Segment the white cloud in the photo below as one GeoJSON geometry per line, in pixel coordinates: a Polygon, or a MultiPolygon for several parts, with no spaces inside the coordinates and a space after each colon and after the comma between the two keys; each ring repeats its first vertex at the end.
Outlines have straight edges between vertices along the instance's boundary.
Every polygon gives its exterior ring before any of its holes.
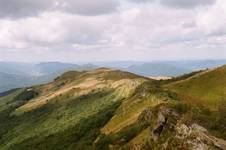
{"type": "MultiPolygon", "coordinates": [[[[130,60],[179,59],[209,57],[216,57],[214,58],[226,57],[226,52],[224,53],[226,47],[225,28],[226,24],[225,11],[226,9],[224,0],[219,0],[214,4],[207,5],[204,1],[200,0],[197,4],[193,1],[195,6],[190,6],[189,9],[177,9],[177,7],[169,7],[157,1],[150,3],[146,0],[138,3],[131,2],[131,0],[117,2],[114,0],[110,1],[96,0],[89,4],[85,1],[75,0],[77,1],[63,1],[69,4],[55,3],[57,9],[39,9],[36,15],[21,16],[15,19],[11,18],[4,18],[0,19],[0,59],[9,60],[46,61],[52,61],[56,60],[63,61],[87,60],[91,61],[98,60],[130,60]],[[78,9],[72,9],[78,7],[78,9]]],[[[36,7],[40,6],[37,3],[36,7]]],[[[24,7],[20,6],[21,10],[24,7]]]]}
{"type": "Polygon", "coordinates": [[[75,15],[59,12],[46,12],[41,14],[37,17],[32,17],[16,20],[4,20],[0,21],[0,48],[20,48],[40,46],[49,46],[49,47],[58,45],[63,44],[79,43],[86,44],[92,44],[97,42],[101,39],[102,35],[105,31],[111,22],[111,17],[107,16],[91,17],[87,17],[75,15]]]}
{"type": "Polygon", "coordinates": [[[224,0],[218,0],[215,5],[214,5],[201,9],[199,14],[197,18],[197,24],[200,30],[204,32],[204,33],[208,35],[211,34],[226,34],[226,1],[224,0]]]}

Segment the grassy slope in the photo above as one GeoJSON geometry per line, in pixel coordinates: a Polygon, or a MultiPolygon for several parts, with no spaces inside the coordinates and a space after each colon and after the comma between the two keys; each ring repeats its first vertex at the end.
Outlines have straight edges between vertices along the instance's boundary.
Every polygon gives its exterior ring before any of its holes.
{"type": "Polygon", "coordinates": [[[124,101],[123,101],[122,105],[118,108],[114,116],[102,129],[102,133],[107,134],[111,133],[115,133],[122,129],[123,128],[132,124],[137,121],[138,116],[148,107],[153,107],[165,101],[164,97],[160,97],[162,96],[158,95],[158,91],[151,91],[155,88],[153,85],[152,81],[147,81],[137,87],[136,92],[135,90],[134,95],[124,101]]]}
{"type": "Polygon", "coordinates": [[[226,94],[226,66],[224,66],[219,68],[201,73],[192,77],[188,79],[166,85],[168,86],[166,87],[178,93],[185,99],[186,99],[192,103],[200,104],[203,105],[207,106],[212,109],[216,109],[218,107],[219,101],[220,103],[225,96],[226,94]]]}
{"type": "MultiPolygon", "coordinates": [[[[168,84],[167,88],[183,93],[174,89],[180,84],[185,83],[190,81],[195,82],[201,83],[201,81],[191,81],[197,79],[204,78],[200,76],[207,76],[203,82],[210,78],[210,75],[213,79],[217,74],[220,78],[225,79],[222,69],[216,70],[217,73],[208,72],[199,74],[195,73],[194,77],[189,76],[181,79],[163,82],[150,80],[130,73],[118,71],[114,71],[104,68],[99,69],[87,72],[69,72],[58,78],[54,82],[44,85],[33,87],[29,89],[21,89],[7,96],[0,98],[0,149],[102,149],[107,149],[112,146],[117,149],[121,148],[130,149],[134,146],[144,146],[150,137],[150,129],[153,125],[144,121],[139,118],[146,109],[158,110],[159,105],[164,104],[170,104],[178,112],[184,115],[184,122],[197,122],[206,127],[219,137],[225,137],[224,122],[218,114],[210,112],[208,109],[196,107],[181,103],[176,94],[169,91],[162,90],[160,85],[164,84],[168,84]]],[[[169,137],[174,138],[166,133],[163,137],[162,143],[169,137]]],[[[212,81],[215,88],[222,87],[212,81]]],[[[209,106],[210,102],[199,100],[209,106]]],[[[156,118],[152,117],[154,123],[156,118]]]]}
{"type": "Polygon", "coordinates": [[[185,119],[189,122],[193,121],[203,126],[209,130],[213,134],[221,138],[225,139],[226,135],[226,101],[225,97],[226,85],[226,65],[218,68],[204,71],[187,78],[174,82],[164,85],[164,87],[172,91],[177,93],[182,101],[182,104],[179,103],[177,106],[177,109],[187,112],[185,119]]]}
{"type": "Polygon", "coordinates": [[[1,109],[0,128],[1,132],[0,141],[0,149],[41,149],[46,148],[51,149],[58,148],[60,149],[65,148],[72,149],[70,148],[84,149],[92,146],[92,143],[99,134],[99,131],[111,117],[122,101],[130,97],[138,85],[139,85],[147,79],[129,73],[117,71],[112,71],[104,68],[102,69],[82,73],[74,72],[69,72],[58,78],[53,82],[49,84],[33,87],[29,89],[19,90],[12,94],[0,99],[1,109]],[[28,97],[30,90],[38,92],[34,97],[28,97]],[[16,105],[13,104],[18,101],[21,101],[16,105]],[[87,138],[89,142],[87,143],[87,138]]]}

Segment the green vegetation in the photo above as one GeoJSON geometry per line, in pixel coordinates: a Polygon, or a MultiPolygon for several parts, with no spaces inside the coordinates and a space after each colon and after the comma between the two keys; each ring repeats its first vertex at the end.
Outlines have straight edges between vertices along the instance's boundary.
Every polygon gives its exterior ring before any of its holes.
{"type": "Polygon", "coordinates": [[[182,75],[177,77],[173,77],[172,79],[166,80],[161,80],[160,83],[164,85],[165,84],[174,83],[178,81],[182,81],[194,76],[199,74],[207,70],[198,70],[200,71],[196,71],[182,75]]]}
{"type": "Polygon", "coordinates": [[[210,108],[211,109],[216,110],[218,107],[219,103],[225,95],[226,87],[226,66],[223,66],[223,67],[213,70],[208,71],[195,76],[187,80],[181,80],[183,81],[173,83],[168,85],[167,88],[177,93],[181,96],[181,98],[186,100],[191,103],[200,105],[204,105],[210,108]]]}
{"type": "Polygon", "coordinates": [[[226,66],[225,66],[212,70],[207,70],[206,72],[196,73],[192,76],[184,80],[179,81],[174,83],[173,82],[167,85],[166,88],[171,90],[177,93],[179,97],[183,102],[177,103],[175,107],[179,112],[183,113],[187,112],[185,119],[188,122],[195,122],[205,127],[212,133],[217,136],[225,139],[226,135],[226,122],[225,118],[226,102],[225,96],[226,86],[226,66]]]}
{"type": "MultiPolygon", "coordinates": [[[[83,126],[84,124],[88,125],[87,120],[90,121],[90,125],[96,125],[100,123],[94,123],[91,121],[100,122],[92,119],[99,117],[96,114],[100,113],[103,116],[105,111],[107,116],[109,115],[106,110],[107,108],[111,112],[110,106],[115,107],[114,103],[115,100],[113,96],[110,91],[106,92],[101,92],[95,91],[87,95],[83,95],[73,100],[69,100],[64,102],[58,100],[53,103],[51,102],[46,105],[42,107],[20,116],[10,116],[10,110],[8,110],[8,120],[1,120],[5,124],[1,124],[1,128],[2,132],[6,133],[1,139],[2,143],[11,141],[12,142],[9,146],[16,145],[16,147],[25,141],[35,141],[30,143],[35,144],[37,139],[37,143],[41,143],[38,141],[47,137],[52,137],[52,135],[56,135],[56,138],[61,138],[57,134],[63,133],[64,136],[64,130],[68,130],[74,126],[77,128],[77,123],[79,129],[84,127],[79,127],[79,125],[83,126]],[[11,131],[13,126],[14,130],[7,134],[7,131],[11,131]],[[19,133],[19,137],[15,135],[19,133]],[[104,110],[101,110],[106,107],[108,107],[104,110]],[[34,140],[27,140],[32,139],[34,140]]],[[[98,118],[102,123],[106,116],[98,118]]],[[[15,97],[24,97],[20,94],[15,97]]],[[[84,128],[85,131],[87,127],[88,128],[93,128],[88,126],[84,128]]],[[[78,134],[78,138],[80,136],[82,137],[83,135],[78,134]]],[[[56,140],[57,141],[61,139],[56,140]]],[[[32,147],[32,145],[29,146],[32,147]]]]}
{"type": "Polygon", "coordinates": [[[204,127],[213,135],[220,138],[225,139],[226,135],[226,101],[222,93],[225,91],[226,75],[226,66],[218,69],[196,72],[166,81],[156,81],[129,73],[103,68],[91,71],[78,72],[74,71],[67,72],[50,83],[29,88],[14,90],[0,97],[0,150],[27,150],[32,149],[42,150],[48,149],[53,150],[70,149],[82,150],[133,149],[134,147],[142,149],[161,149],[167,140],[169,144],[167,148],[171,149],[183,143],[176,142],[175,137],[176,136],[175,127],[178,123],[190,126],[195,123],[204,127]],[[155,135],[158,140],[153,140],[155,135]]]}
{"type": "Polygon", "coordinates": [[[114,80],[129,79],[135,79],[139,77],[140,76],[127,72],[120,71],[118,70],[114,70],[116,71],[112,71],[105,73],[106,74],[102,77],[106,80],[114,80]]]}
{"type": "Polygon", "coordinates": [[[207,129],[214,135],[223,139],[226,139],[226,116],[225,118],[226,112],[226,103],[225,101],[221,103],[221,105],[217,111],[211,111],[208,107],[198,106],[194,106],[186,102],[182,102],[176,103],[172,106],[178,113],[183,114],[183,118],[182,121],[186,124],[196,123],[201,125],[207,129]]]}
{"type": "Polygon", "coordinates": [[[41,149],[39,150],[48,149],[82,149],[80,150],[87,149],[92,149],[92,144],[97,137],[100,133],[100,128],[113,116],[114,112],[119,105],[120,103],[117,102],[99,111],[95,114],[86,118],[82,118],[78,123],[73,125],[74,126],[69,127],[62,131],[45,136],[38,135],[27,139],[21,142],[21,143],[14,144],[9,148],[12,149],[17,149],[15,150],[22,149],[41,149]]]}
{"type": "Polygon", "coordinates": [[[138,121],[134,123],[130,125],[129,125],[122,129],[118,132],[107,135],[102,134],[99,138],[95,145],[97,149],[108,149],[108,145],[113,145],[116,147],[114,148],[119,148],[123,146],[124,146],[141,132],[145,129],[147,128],[148,124],[146,123],[139,123],[138,121]]]}
{"type": "MultiPolygon", "coordinates": [[[[0,115],[0,149],[64,149],[62,148],[71,149],[91,149],[92,144],[100,133],[100,130],[114,114],[115,110],[119,107],[122,100],[126,98],[125,95],[123,97],[119,95],[117,88],[113,89],[106,83],[104,88],[95,88],[91,90],[88,88],[77,90],[75,90],[80,88],[73,88],[67,92],[63,92],[71,82],[67,81],[72,81],[76,83],[82,83],[81,85],[93,86],[89,83],[95,83],[97,79],[85,81],[90,77],[95,78],[95,75],[89,75],[84,72],[82,77],[76,72],[69,72],[60,77],[53,82],[47,85],[43,85],[32,88],[19,90],[7,96],[1,98],[0,105],[2,111],[0,115]],[[57,91],[62,91],[62,93],[51,98],[46,101],[47,103],[40,107],[36,107],[28,112],[21,113],[20,115],[14,115],[16,109],[31,102],[33,103],[39,101],[40,97],[46,98],[42,94],[49,95],[57,91]],[[65,85],[56,86],[64,81],[65,85]],[[74,96],[75,93],[78,96],[74,96]]],[[[123,73],[122,76],[127,79],[127,74],[123,73]]]]}

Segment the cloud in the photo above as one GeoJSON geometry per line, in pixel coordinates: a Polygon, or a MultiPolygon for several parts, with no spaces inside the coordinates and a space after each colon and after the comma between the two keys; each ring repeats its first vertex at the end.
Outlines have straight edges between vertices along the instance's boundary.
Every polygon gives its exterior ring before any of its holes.
{"type": "Polygon", "coordinates": [[[127,1],[138,3],[144,3],[157,1],[155,0],[129,0],[127,1]]]}
{"type": "Polygon", "coordinates": [[[0,21],[0,48],[17,48],[42,47],[50,47],[58,45],[83,44],[88,44],[88,45],[92,44],[101,43],[102,38],[105,32],[110,26],[112,22],[111,16],[106,16],[92,17],[75,15],[56,11],[52,12],[47,12],[43,13],[36,17],[30,17],[22,19],[12,20],[4,20],[0,21]]]}
{"type": "Polygon", "coordinates": [[[198,6],[202,5],[201,6],[205,5],[214,4],[215,0],[159,0],[161,4],[172,7],[179,8],[193,8],[197,6],[198,6]]]}
{"type": "Polygon", "coordinates": [[[0,0],[0,17],[4,17],[15,18],[20,17],[37,15],[40,12],[53,9],[53,8],[55,5],[55,0],[0,0]]]}
{"type": "Polygon", "coordinates": [[[224,0],[218,0],[215,5],[210,6],[206,8],[204,8],[199,11],[199,15],[197,16],[196,21],[198,27],[204,34],[209,35],[222,35],[226,34],[226,13],[226,1],[224,0]]]}
{"type": "Polygon", "coordinates": [[[10,19],[29,17],[33,16],[37,16],[42,13],[47,12],[56,11],[60,11],[73,14],[92,16],[107,14],[117,11],[120,6],[123,2],[133,2],[138,4],[153,2],[159,3],[166,6],[178,8],[191,8],[202,5],[212,4],[216,1],[214,0],[121,0],[123,1],[117,0],[91,0],[93,1],[87,0],[0,0],[0,18],[12,18],[10,19]]]}
{"type": "Polygon", "coordinates": [[[211,5],[215,3],[217,1],[215,0],[129,0],[127,1],[138,3],[148,3],[148,2],[150,3],[155,2],[160,4],[166,6],[174,8],[193,8],[198,6],[211,5]]]}
{"type": "MultiPolygon", "coordinates": [[[[206,59],[208,55],[215,57],[226,57],[226,52],[224,53],[226,46],[226,38],[225,34],[226,19],[224,15],[226,9],[224,0],[219,0],[213,4],[204,2],[200,0],[187,2],[193,5],[187,4],[181,1],[177,1],[180,5],[170,0],[173,5],[171,6],[162,3],[158,0],[149,3],[148,0],[143,0],[139,2],[130,0],[118,1],[94,0],[88,4],[88,0],[66,0],[68,1],[58,0],[57,4],[55,0],[37,1],[33,8],[28,7],[29,11],[21,9],[29,5],[22,5],[22,0],[20,5],[14,6],[15,11],[9,11],[1,16],[14,16],[10,18],[0,18],[0,60],[12,59],[19,60],[35,61],[55,60],[61,61],[86,60],[126,60],[171,59],[200,58],[204,55],[206,59]],[[193,8],[191,9],[174,9],[178,8],[193,8]],[[182,2],[187,7],[182,6],[182,2]],[[214,55],[217,50],[218,54],[214,55]]],[[[0,13],[2,13],[3,9],[0,9],[0,13]]]]}
{"type": "Polygon", "coordinates": [[[20,18],[39,15],[41,13],[48,11],[60,11],[78,14],[83,15],[90,15],[94,16],[97,15],[110,13],[116,10],[116,9],[118,2],[115,0],[91,0],[93,1],[87,0],[0,0],[0,17],[7,18],[20,18]]]}
{"type": "Polygon", "coordinates": [[[116,9],[118,5],[118,1],[114,0],[91,0],[93,1],[87,0],[58,0],[58,5],[62,10],[77,14],[93,16],[93,15],[97,15],[110,13],[116,10],[116,9]]]}

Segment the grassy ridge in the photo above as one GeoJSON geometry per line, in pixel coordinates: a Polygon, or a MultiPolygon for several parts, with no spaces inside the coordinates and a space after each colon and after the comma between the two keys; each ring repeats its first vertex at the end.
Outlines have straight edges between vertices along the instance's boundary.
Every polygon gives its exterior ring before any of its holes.
{"type": "Polygon", "coordinates": [[[114,71],[102,69],[86,72],[69,72],[59,77],[53,83],[38,86],[27,89],[21,89],[7,96],[1,98],[0,104],[1,108],[0,119],[0,149],[71,149],[90,149],[96,137],[100,134],[100,130],[114,114],[115,110],[119,107],[121,102],[130,95],[133,90],[140,81],[140,77],[126,72],[114,71]],[[46,99],[46,103],[39,107],[35,107],[18,115],[14,115],[17,109],[29,103],[34,104],[39,101],[39,97],[44,98],[52,94],[51,99],[46,99]],[[131,87],[125,88],[130,85],[130,80],[135,84],[131,87]],[[75,88],[69,88],[72,86],[79,86],[75,88]],[[60,94],[54,94],[60,90],[60,94]],[[122,94],[121,90],[126,90],[122,94]]]}
{"type": "Polygon", "coordinates": [[[198,123],[206,128],[218,137],[224,138],[226,134],[225,120],[226,116],[224,101],[221,100],[217,101],[218,105],[217,111],[213,111],[210,101],[216,101],[217,97],[208,97],[209,94],[218,96],[219,92],[224,91],[226,66],[213,71],[192,73],[179,78],[166,81],[156,81],[125,72],[103,68],[87,72],[69,72],[64,74],[51,83],[34,87],[27,89],[19,89],[11,94],[0,98],[0,150],[11,149],[20,150],[35,149],[39,150],[48,149],[73,149],[84,150],[94,149],[101,150],[113,148],[118,149],[132,149],[134,145],[144,149],[161,148],[163,143],[168,139],[173,138],[175,133],[173,129],[169,128],[172,124],[176,125],[177,119],[186,124],[198,123]],[[175,111],[177,117],[173,116],[166,116],[168,123],[173,123],[165,127],[159,141],[150,144],[151,132],[159,122],[159,115],[169,109],[175,111]],[[34,107],[17,115],[17,109],[23,110],[28,105],[34,107]],[[195,97],[197,101],[203,104],[203,106],[193,104],[195,97]],[[161,87],[167,83],[167,91],[161,87]],[[207,94],[207,96],[210,100],[205,99],[206,94],[205,91],[212,92],[207,94]],[[45,101],[42,105],[37,105],[41,101],[45,101]],[[195,94],[194,90],[199,90],[195,94]]]}
{"type": "Polygon", "coordinates": [[[191,78],[180,82],[176,82],[175,84],[170,84],[166,87],[176,92],[180,95],[182,96],[182,98],[192,103],[194,103],[207,106],[212,109],[217,109],[220,103],[224,98],[225,100],[226,92],[226,66],[224,66],[211,71],[207,71],[206,73],[202,73],[191,78]]]}
{"type": "Polygon", "coordinates": [[[224,66],[219,68],[196,74],[184,80],[172,82],[164,87],[172,91],[177,93],[179,97],[183,102],[176,104],[178,110],[188,112],[185,118],[186,122],[195,122],[203,126],[209,130],[213,134],[221,138],[225,139],[226,135],[226,97],[226,66],[224,66]]]}

